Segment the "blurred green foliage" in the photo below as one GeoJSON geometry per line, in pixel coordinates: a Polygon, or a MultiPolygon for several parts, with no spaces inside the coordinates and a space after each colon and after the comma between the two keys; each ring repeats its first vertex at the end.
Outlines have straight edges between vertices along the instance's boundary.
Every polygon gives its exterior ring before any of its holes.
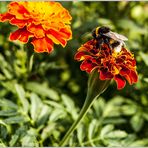
{"type": "MultiPolygon", "coordinates": [[[[139,75],[139,79],[138,83],[132,86],[127,85],[122,91],[117,91],[115,82],[112,82],[106,91],[94,104],[82,122],[78,127],[69,140],[67,146],[148,146],[148,68],[148,11],[148,2],[127,2],[123,1],[121,2],[61,2],[70,12],[73,18],[72,22],[73,38],[64,49],[55,45],[55,49],[53,53],[49,55],[47,53],[39,54],[35,53],[33,66],[31,71],[28,70],[29,62],[31,56],[33,52],[32,47],[25,45],[24,50],[21,43],[17,42],[9,42],[8,39],[10,32],[15,30],[16,28],[8,23],[0,23],[0,146],[58,146],[59,142],[62,138],[73,122],[77,117],[85,99],[87,88],[87,83],[88,75],[84,72],[80,71],[79,67],[80,63],[74,61],[74,55],[79,47],[88,40],[91,39],[91,30],[97,26],[107,25],[114,31],[124,35],[128,37],[127,47],[134,53],[137,61],[137,68],[139,75]]],[[[8,2],[0,2],[0,13],[6,12],[8,2]]]]}

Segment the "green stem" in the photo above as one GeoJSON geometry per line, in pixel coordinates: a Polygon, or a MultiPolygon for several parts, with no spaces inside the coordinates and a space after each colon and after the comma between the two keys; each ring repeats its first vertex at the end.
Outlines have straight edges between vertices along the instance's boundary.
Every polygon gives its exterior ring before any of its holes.
{"type": "Polygon", "coordinates": [[[89,109],[93,103],[96,98],[91,99],[88,97],[87,97],[83,106],[80,113],[78,118],[72,125],[62,140],[59,145],[60,146],[64,146],[69,137],[72,132],[73,134],[73,132],[76,128],[80,122],[86,114],[89,109]]]}
{"type": "Polygon", "coordinates": [[[66,143],[68,139],[73,132],[84,117],[89,109],[92,105],[95,100],[99,97],[101,93],[103,93],[108,86],[110,82],[111,81],[105,80],[107,81],[102,81],[99,79],[98,72],[94,71],[90,76],[89,78],[88,85],[88,90],[86,99],[82,108],[78,117],[78,118],[72,125],[64,137],[61,141],[59,145],[60,146],[64,146],[66,143]]]}

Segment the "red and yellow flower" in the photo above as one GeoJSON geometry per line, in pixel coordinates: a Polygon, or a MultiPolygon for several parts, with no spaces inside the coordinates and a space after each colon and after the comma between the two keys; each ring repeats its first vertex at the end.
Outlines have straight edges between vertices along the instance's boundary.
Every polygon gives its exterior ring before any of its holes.
{"type": "Polygon", "coordinates": [[[18,40],[24,43],[28,42],[30,38],[33,45],[36,52],[46,52],[50,53],[53,49],[53,44],[60,44],[64,47],[66,46],[68,39],[69,41],[72,37],[72,32],[70,26],[70,22],[72,18],[68,11],[61,4],[57,2],[11,2],[8,6],[8,12],[4,13],[5,14],[0,14],[0,22],[2,22],[9,21],[11,25],[15,25],[19,28],[16,31],[10,34],[10,40],[18,40]]]}
{"type": "Polygon", "coordinates": [[[102,49],[101,50],[96,48],[96,40],[93,39],[87,42],[78,49],[78,51],[75,56],[75,59],[79,61],[83,61],[80,66],[80,68],[82,71],[86,71],[87,73],[91,73],[94,69],[98,69],[97,70],[100,75],[99,76],[101,80],[109,80],[113,79],[115,80],[117,84],[117,88],[120,89],[124,88],[125,84],[126,84],[126,80],[128,81],[130,85],[137,82],[138,81],[138,77],[136,69],[136,62],[132,53],[125,48],[123,46],[120,52],[116,52],[115,50],[112,50],[112,55],[111,53],[111,49],[105,44],[102,45],[102,49]]]}

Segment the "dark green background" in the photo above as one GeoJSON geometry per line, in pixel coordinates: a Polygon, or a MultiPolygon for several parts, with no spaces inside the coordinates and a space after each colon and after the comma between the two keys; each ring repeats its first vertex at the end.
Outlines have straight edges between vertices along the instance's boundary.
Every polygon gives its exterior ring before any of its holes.
{"type": "MultiPolygon", "coordinates": [[[[130,39],[126,43],[129,50],[134,53],[137,63],[137,68],[139,79],[138,83],[132,86],[127,83],[123,90],[118,91],[114,80],[105,92],[94,104],[85,118],[68,142],[67,146],[148,146],[148,60],[148,2],[60,2],[63,6],[67,8],[72,16],[72,23],[73,39],[68,42],[67,46],[63,48],[59,45],[55,45],[55,51],[51,54],[44,53],[40,54],[35,53],[33,67],[31,73],[27,70],[29,59],[33,52],[32,47],[25,45],[23,50],[21,42],[8,42],[9,33],[17,29],[8,23],[0,23],[0,146],[57,146],[64,135],[70,126],[78,116],[86,96],[88,75],[79,69],[80,63],[74,60],[74,55],[79,47],[91,38],[91,32],[95,27],[104,25],[108,26],[114,31],[124,35],[130,39]]],[[[6,12],[8,2],[0,2],[0,13],[6,12]]]]}

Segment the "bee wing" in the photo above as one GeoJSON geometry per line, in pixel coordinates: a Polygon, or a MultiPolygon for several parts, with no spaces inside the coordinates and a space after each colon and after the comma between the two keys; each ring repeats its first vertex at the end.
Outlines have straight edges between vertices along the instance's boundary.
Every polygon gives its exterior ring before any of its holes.
{"type": "Polygon", "coordinates": [[[129,39],[124,36],[120,34],[110,31],[110,32],[103,34],[104,35],[118,41],[127,41],[129,39]]]}

